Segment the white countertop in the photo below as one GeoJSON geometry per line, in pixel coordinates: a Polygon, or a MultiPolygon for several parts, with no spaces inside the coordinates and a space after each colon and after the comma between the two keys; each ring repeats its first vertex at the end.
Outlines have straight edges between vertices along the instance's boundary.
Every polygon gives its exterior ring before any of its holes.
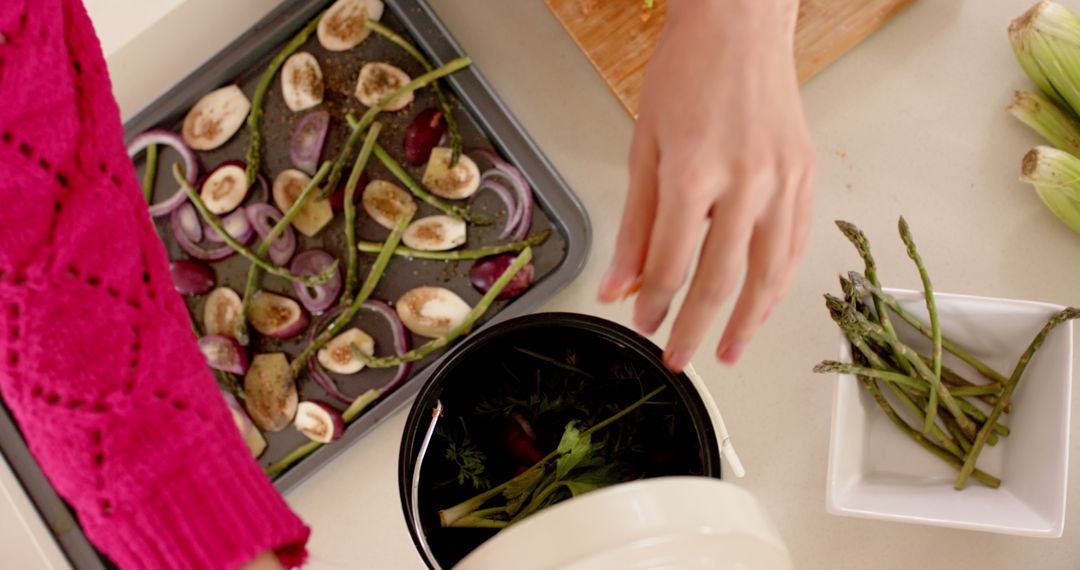
{"type": "MultiPolygon", "coordinates": [[[[1021,157],[1038,139],[1003,112],[1014,89],[1027,85],[1007,46],[1006,27],[1032,0],[972,2],[920,0],[865,43],[810,82],[803,90],[820,163],[814,232],[796,283],[736,368],[722,367],[707,349],[694,361],[719,403],[749,475],[737,483],[752,491],[771,513],[799,568],[812,569],[1074,569],[1080,566],[1080,452],[1080,421],[1074,422],[1070,504],[1064,537],[1053,541],[827,516],[823,499],[833,381],[809,373],[814,362],[837,354],[836,337],[819,300],[822,292],[834,289],[835,275],[860,263],[831,223],[836,217],[851,220],[867,230],[890,286],[918,288],[918,280],[895,236],[895,219],[903,213],[911,224],[940,291],[1078,304],[1080,239],[1051,216],[1028,187],[1016,181],[1021,157]]],[[[595,234],[592,256],[582,276],[543,308],[596,314],[629,323],[630,306],[605,307],[594,303],[595,291],[613,248],[615,224],[626,186],[625,156],[633,124],[541,1],[430,0],[443,20],[587,206],[593,219],[595,234]]],[[[311,568],[422,568],[405,527],[396,488],[397,451],[405,414],[399,413],[286,498],[313,529],[311,568]]],[[[274,6],[278,0],[169,0],[138,16],[115,0],[86,0],[106,44],[118,98],[128,117],[274,6]]],[[[34,547],[14,551],[18,568],[51,567],[34,547]]],[[[18,511],[0,503],[0,536],[20,525],[18,511]]],[[[719,320],[708,338],[715,342],[723,324],[719,320]]],[[[12,493],[10,477],[0,481],[12,493]]],[[[1080,0],[1065,0],[1079,10],[1080,0]]]]}

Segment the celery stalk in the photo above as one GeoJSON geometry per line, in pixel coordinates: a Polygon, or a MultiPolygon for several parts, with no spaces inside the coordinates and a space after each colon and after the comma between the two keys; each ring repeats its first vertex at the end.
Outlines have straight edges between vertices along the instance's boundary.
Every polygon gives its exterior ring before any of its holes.
{"type": "Polygon", "coordinates": [[[1039,93],[1024,90],[1016,92],[1015,100],[1007,109],[1009,113],[1041,135],[1045,139],[1058,148],[1069,152],[1080,157],[1080,125],[1077,120],[1058,107],[1053,101],[1039,93]]]}
{"type": "Polygon", "coordinates": [[[1080,234],[1080,159],[1064,151],[1045,146],[1038,146],[1025,155],[1022,164],[1022,181],[1032,184],[1040,198],[1054,215],[1076,232],[1080,234]]]}

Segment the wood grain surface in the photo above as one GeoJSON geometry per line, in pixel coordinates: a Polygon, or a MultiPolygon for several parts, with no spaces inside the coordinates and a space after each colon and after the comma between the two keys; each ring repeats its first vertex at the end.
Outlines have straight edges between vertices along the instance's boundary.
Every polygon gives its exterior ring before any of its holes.
{"type": "MultiPolygon", "coordinates": [[[[662,32],[667,0],[656,0],[654,9],[644,18],[640,0],[544,0],[551,10],[588,57],[626,109],[635,117],[646,65],[662,32]]],[[[801,0],[795,41],[797,66],[800,81],[804,82],[866,38],[914,0],[801,0]]]]}

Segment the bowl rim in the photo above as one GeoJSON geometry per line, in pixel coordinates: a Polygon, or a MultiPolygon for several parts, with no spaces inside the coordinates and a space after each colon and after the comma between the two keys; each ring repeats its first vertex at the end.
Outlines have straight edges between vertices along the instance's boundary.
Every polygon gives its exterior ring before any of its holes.
{"type": "Polygon", "coordinates": [[[703,477],[721,479],[721,455],[720,442],[710,414],[698,389],[685,373],[672,373],[663,365],[663,350],[644,336],[622,325],[597,316],[567,312],[545,312],[526,315],[501,322],[463,340],[434,370],[418,393],[410,408],[402,434],[398,462],[398,488],[403,514],[413,542],[419,553],[423,552],[419,529],[413,525],[411,487],[412,473],[420,432],[421,422],[430,417],[434,401],[450,371],[496,338],[507,333],[539,328],[564,327],[587,331],[609,338],[642,356],[659,371],[687,408],[702,448],[704,472],[703,477]]]}

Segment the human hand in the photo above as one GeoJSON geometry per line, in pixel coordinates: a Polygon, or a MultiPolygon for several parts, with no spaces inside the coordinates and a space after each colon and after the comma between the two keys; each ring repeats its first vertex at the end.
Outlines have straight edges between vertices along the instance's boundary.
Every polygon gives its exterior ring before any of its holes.
{"type": "Polygon", "coordinates": [[[612,264],[601,286],[600,300],[613,303],[639,288],[634,315],[636,327],[651,335],[664,321],[674,296],[687,279],[692,258],[704,226],[709,225],[690,287],[676,318],[665,353],[665,362],[673,371],[684,369],[725,300],[735,292],[743,267],[747,268],[742,288],[715,354],[725,363],[735,364],[749,341],[787,289],[808,235],[816,160],[803,115],[794,63],[793,38],[798,0],[746,0],[714,1],[670,0],[665,30],[649,65],[641,98],[640,111],[630,153],[630,186],[612,264]]]}

